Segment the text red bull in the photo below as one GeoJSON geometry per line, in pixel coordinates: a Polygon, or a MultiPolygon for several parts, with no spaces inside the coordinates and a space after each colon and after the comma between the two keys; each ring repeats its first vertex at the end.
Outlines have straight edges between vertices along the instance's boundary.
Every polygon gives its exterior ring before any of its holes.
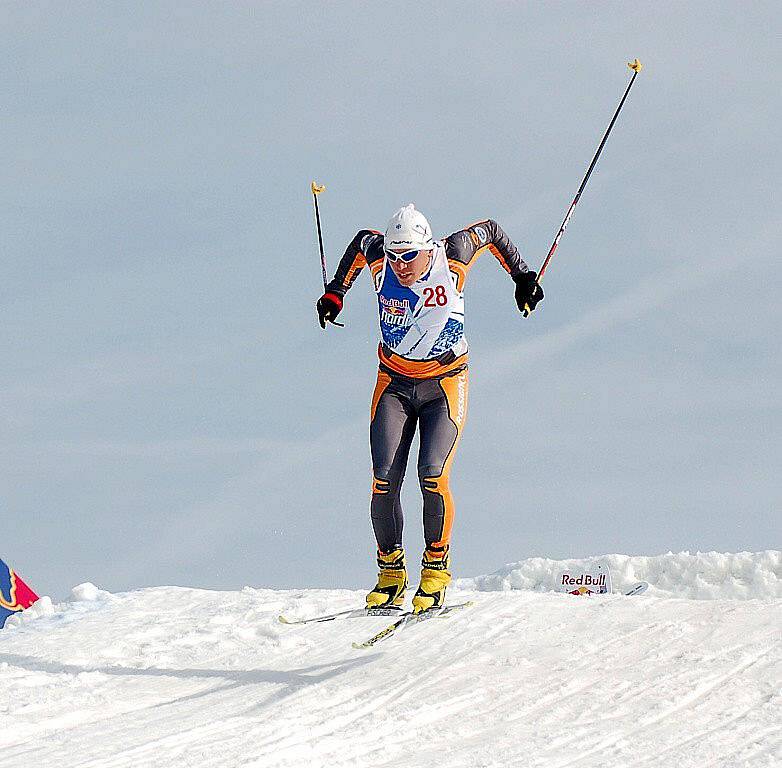
{"type": "Polygon", "coordinates": [[[4,561],[0,559],[0,629],[8,617],[29,607],[38,600],[38,596],[27,585],[4,561]]]}
{"type": "Polygon", "coordinates": [[[606,563],[600,563],[593,566],[587,571],[574,573],[566,572],[559,577],[558,586],[559,590],[575,595],[605,594],[612,592],[610,569],[606,563]]]}

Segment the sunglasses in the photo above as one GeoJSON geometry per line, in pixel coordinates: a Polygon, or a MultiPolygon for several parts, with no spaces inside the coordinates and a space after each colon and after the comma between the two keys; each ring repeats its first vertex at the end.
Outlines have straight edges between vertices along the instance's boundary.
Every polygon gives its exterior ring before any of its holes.
{"type": "Polygon", "coordinates": [[[413,261],[422,251],[420,250],[412,250],[401,253],[395,253],[385,249],[385,254],[388,260],[395,263],[398,260],[408,263],[413,261]]]}

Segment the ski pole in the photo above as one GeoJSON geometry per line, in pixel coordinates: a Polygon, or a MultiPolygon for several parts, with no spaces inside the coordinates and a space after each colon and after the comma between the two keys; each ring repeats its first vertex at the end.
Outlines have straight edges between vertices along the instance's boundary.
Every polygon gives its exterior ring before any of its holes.
{"type": "MultiPolygon", "coordinates": [[[[313,180],[311,183],[311,189],[313,196],[316,220],[316,224],[318,237],[324,292],[327,290],[327,273],[325,256],[323,244],[321,225],[318,202],[318,195],[325,191],[325,186],[319,185],[313,180]]],[[[331,320],[330,323],[343,328],[344,324],[331,320]]]]}
{"type": "MultiPolygon", "coordinates": [[[[563,234],[570,221],[576,206],[594,168],[611,131],[615,123],[636,78],[643,66],[637,58],[627,65],[634,73],[619,104],[585,175],[574,199],[555,237],[547,256],[538,273],[537,281],[541,280],[557,248],[563,234]]],[[[525,312],[525,316],[530,313],[525,312]]]]}

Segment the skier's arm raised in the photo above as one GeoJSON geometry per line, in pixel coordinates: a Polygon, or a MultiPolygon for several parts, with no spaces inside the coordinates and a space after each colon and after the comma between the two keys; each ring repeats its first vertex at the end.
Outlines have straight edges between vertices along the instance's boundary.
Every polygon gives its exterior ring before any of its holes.
{"type": "Polygon", "coordinates": [[[349,290],[359,273],[367,264],[365,253],[367,247],[379,237],[382,241],[382,236],[371,230],[360,230],[347,247],[337,267],[334,277],[326,286],[325,292],[318,301],[316,306],[321,327],[325,328],[326,321],[333,321],[342,309],[345,294],[349,290]]]}
{"type": "Polygon", "coordinates": [[[486,219],[475,223],[450,235],[445,239],[446,253],[450,263],[459,278],[459,289],[462,290],[465,279],[477,256],[484,250],[489,250],[516,283],[515,297],[520,311],[532,310],[543,297],[543,292],[536,279],[537,275],[523,260],[517,248],[497,222],[491,219],[486,219]]]}

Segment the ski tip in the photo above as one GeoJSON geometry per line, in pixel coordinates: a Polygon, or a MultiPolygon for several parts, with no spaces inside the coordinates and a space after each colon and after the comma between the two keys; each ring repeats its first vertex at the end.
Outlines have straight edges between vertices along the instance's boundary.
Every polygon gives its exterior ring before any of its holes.
{"type": "Polygon", "coordinates": [[[283,615],[279,615],[278,617],[278,621],[283,624],[291,624],[291,622],[283,615]]]}
{"type": "Polygon", "coordinates": [[[633,596],[641,594],[647,590],[649,586],[649,583],[645,581],[641,581],[633,587],[624,593],[626,597],[627,596],[633,596]]]}
{"type": "Polygon", "coordinates": [[[365,643],[352,642],[352,646],[353,648],[359,650],[363,650],[370,646],[365,643]]]}

